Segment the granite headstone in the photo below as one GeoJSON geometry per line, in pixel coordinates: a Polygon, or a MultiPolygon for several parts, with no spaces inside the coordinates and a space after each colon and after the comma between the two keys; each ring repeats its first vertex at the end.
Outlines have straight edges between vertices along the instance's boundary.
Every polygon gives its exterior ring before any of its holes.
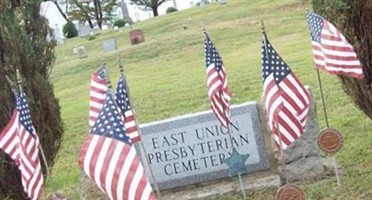
{"type": "Polygon", "coordinates": [[[117,44],[115,39],[108,39],[110,40],[105,40],[103,43],[103,51],[105,52],[109,52],[117,50],[117,44]]]}
{"type": "MultiPolygon", "coordinates": [[[[170,119],[151,123],[140,126],[143,142],[146,149],[146,155],[154,172],[155,179],[161,189],[166,189],[213,180],[229,176],[229,168],[223,161],[229,157],[232,150],[233,145],[239,153],[249,155],[245,163],[247,173],[265,170],[270,167],[265,149],[257,107],[257,103],[247,103],[231,107],[232,121],[230,128],[232,139],[229,138],[228,130],[220,125],[212,112],[208,111],[177,117],[170,119]]],[[[142,160],[144,161],[144,151],[139,147],[142,160]]],[[[151,176],[147,177],[153,182],[151,176]]],[[[146,164],[143,165],[148,169],[146,164]]]]}
{"type": "Polygon", "coordinates": [[[145,40],[144,35],[142,31],[143,30],[137,29],[130,31],[129,36],[130,41],[131,45],[140,44],[138,43],[143,43],[145,40]]]}
{"type": "Polygon", "coordinates": [[[79,46],[78,48],[77,46],[77,50],[79,57],[80,58],[86,58],[88,56],[86,50],[84,46],[79,46]]]}
{"type": "Polygon", "coordinates": [[[79,36],[82,37],[86,37],[90,35],[92,31],[89,25],[81,25],[80,27],[79,25],[79,29],[78,33],[79,31],[79,36]]]}

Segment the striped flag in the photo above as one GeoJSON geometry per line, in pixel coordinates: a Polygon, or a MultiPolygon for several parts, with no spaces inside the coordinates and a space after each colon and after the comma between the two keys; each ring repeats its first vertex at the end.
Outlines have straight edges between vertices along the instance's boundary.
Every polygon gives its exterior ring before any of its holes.
{"type": "Polygon", "coordinates": [[[227,78],[222,59],[221,58],[218,52],[209,37],[207,33],[205,33],[205,53],[207,82],[208,90],[208,94],[212,109],[217,118],[225,128],[230,122],[230,108],[229,104],[230,100],[233,95],[229,88],[227,84],[227,78]]]}
{"type": "Polygon", "coordinates": [[[27,102],[26,94],[23,92],[20,96],[14,93],[16,97],[16,109],[14,110],[9,122],[0,134],[0,148],[12,158],[20,171],[21,175],[22,184],[24,191],[31,200],[35,200],[39,198],[43,190],[43,177],[39,155],[39,150],[40,142],[33,126],[29,109],[27,102]]]}
{"type": "Polygon", "coordinates": [[[137,124],[135,118],[132,108],[130,100],[126,83],[124,75],[122,74],[119,79],[118,84],[117,82],[116,98],[116,102],[121,112],[124,117],[124,124],[126,131],[127,134],[130,138],[133,144],[139,141],[140,141],[140,137],[137,124]]]}
{"type": "Polygon", "coordinates": [[[89,130],[92,128],[104,103],[105,95],[107,90],[106,75],[106,67],[104,64],[98,71],[93,73],[92,76],[90,86],[90,98],[89,105],[90,103],[89,110],[89,130]]]}
{"type": "Polygon", "coordinates": [[[81,149],[79,157],[79,165],[92,181],[94,181],[101,190],[112,200],[155,200],[155,195],[147,178],[143,167],[134,147],[126,134],[122,120],[122,116],[119,112],[113,97],[111,90],[107,90],[105,100],[101,111],[95,123],[81,149]]]}
{"type": "Polygon", "coordinates": [[[310,105],[310,93],[297,78],[296,76],[288,66],[276,52],[267,39],[266,34],[264,34],[262,44],[262,65],[263,87],[265,102],[265,108],[268,118],[269,128],[273,135],[273,137],[278,146],[282,146],[285,150],[290,144],[304,133],[308,113],[310,105]],[[281,135],[281,139],[280,141],[279,135],[281,135]]]}
{"type": "Polygon", "coordinates": [[[313,55],[317,68],[324,70],[332,74],[347,74],[355,78],[360,79],[364,79],[363,71],[362,67],[358,59],[353,47],[346,39],[342,34],[342,33],[338,31],[336,27],[326,20],[317,14],[307,10],[307,15],[308,23],[310,31],[313,55]]]}

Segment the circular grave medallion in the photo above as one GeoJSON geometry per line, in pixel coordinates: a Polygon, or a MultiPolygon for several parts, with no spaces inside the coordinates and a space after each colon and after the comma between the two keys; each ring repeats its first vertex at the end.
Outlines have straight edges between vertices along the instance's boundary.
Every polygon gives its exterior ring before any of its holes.
{"type": "Polygon", "coordinates": [[[335,129],[330,128],[326,128],[321,131],[318,137],[318,138],[317,142],[320,149],[326,153],[331,153],[329,154],[335,153],[341,149],[343,145],[343,137],[340,132],[339,132],[335,129]]]}
{"type": "Polygon", "coordinates": [[[305,195],[303,191],[299,186],[292,184],[287,184],[283,186],[282,186],[277,192],[275,200],[305,200],[305,195]]]}

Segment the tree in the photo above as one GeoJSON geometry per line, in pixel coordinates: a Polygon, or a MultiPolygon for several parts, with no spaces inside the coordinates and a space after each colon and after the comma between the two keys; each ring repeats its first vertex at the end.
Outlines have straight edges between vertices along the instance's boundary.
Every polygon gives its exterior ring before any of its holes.
{"type": "MultiPolygon", "coordinates": [[[[15,104],[13,95],[9,86],[6,81],[5,75],[9,76],[14,81],[17,67],[23,76],[24,87],[28,97],[28,102],[31,112],[33,124],[39,136],[49,167],[53,166],[54,161],[61,143],[63,130],[60,114],[60,109],[58,101],[54,95],[53,86],[49,80],[49,76],[51,72],[53,63],[55,58],[54,53],[55,41],[46,40],[53,32],[49,27],[46,19],[40,15],[39,11],[42,0],[0,0],[0,83],[0,126],[1,131],[8,122],[15,104]]],[[[0,199],[26,199],[22,187],[19,171],[13,161],[2,150],[0,153],[0,199]]],[[[45,174],[45,164],[42,160],[43,173],[45,174]]]]}
{"type": "Polygon", "coordinates": [[[162,4],[168,0],[130,0],[132,4],[135,4],[141,7],[145,10],[150,9],[154,12],[153,13],[154,17],[158,16],[158,7],[162,4]]]}
{"type": "Polygon", "coordinates": [[[68,22],[70,21],[66,14],[68,11],[68,0],[44,0],[46,1],[50,1],[55,4],[62,17],[68,22]],[[63,6],[61,5],[65,5],[65,11],[63,11],[61,7],[63,6]]]}
{"type": "Polygon", "coordinates": [[[371,27],[372,16],[371,12],[372,8],[372,0],[313,0],[312,2],[314,10],[336,26],[345,36],[354,47],[361,63],[363,67],[365,78],[364,80],[359,80],[343,75],[337,76],[341,81],[344,90],[352,99],[359,109],[361,109],[368,117],[372,119],[372,62],[372,25],[371,27]]]}
{"type": "Polygon", "coordinates": [[[73,7],[69,13],[69,16],[70,14],[72,20],[79,20],[83,22],[88,22],[91,28],[94,28],[93,19],[97,22],[98,27],[102,29],[102,23],[111,19],[113,10],[116,5],[116,0],[86,0],[82,1],[78,0],[72,0],[73,7]]]}

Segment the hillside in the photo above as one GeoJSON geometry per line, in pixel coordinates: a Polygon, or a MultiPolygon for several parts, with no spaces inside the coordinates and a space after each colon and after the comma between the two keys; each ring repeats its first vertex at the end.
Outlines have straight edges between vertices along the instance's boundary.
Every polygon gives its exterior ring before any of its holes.
{"type": "MultiPolygon", "coordinates": [[[[133,28],[142,29],[145,35],[146,42],[132,47],[128,40],[129,27],[121,31],[109,30],[103,31],[93,40],[78,38],[68,40],[62,45],[56,48],[56,61],[51,76],[56,94],[60,101],[65,128],[65,134],[61,149],[52,172],[52,181],[47,182],[47,192],[59,191],[72,199],[78,199],[80,189],[78,184],[80,171],[77,164],[77,157],[81,146],[88,132],[87,120],[88,112],[89,86],[91,73],[96,70],[103,60],[108,64],[110,77],[115,86],[119,73],[117,62],[118,58],[122,58],[139,122],[144,123],[180,115],[209,109],[205,76],[204,49],[202,30],[203,23],[224,61],[228,76],[229,85],[235,95],[231,104],[237,104],[252,100],[259,101],[262,93],[261,66],[261,34],[260,19],[264,20],[269,40],[282,57],[297,75],[301,81],[310,86],[318,104],[318,112],[319,124],[321,128],[325,126],[317,80],[311,53],[310,39],[306,22],[305,9],[311,7],[308,0],[284,0],[280,1],[262,0],[229,0],[227,5],[211,4],[204,8],[198,7],[162,16],[134,24],[133,28]],[[117,39],[118,51],[103,54],[102,41],[111,38],[117,39]],[[89,58],[81,59],[71,53],[74,45],[83,45],[87,50],[89,58]],[[187,30],[181,29],[184,24],[188,26],[187,30]]],[[[338,161],[342,167],[343,175],[341,180],[342,186],[338,189],[335,179],[318,183],[304,185],[308,199],[368,199],[372,194],[371,184],[372,180],[372,156],[372,123],[353,104],[343,91],[336,77],[321,72],[330,125],[344,133],[345,141],[344,148],[337,155],[338,161]]],[[[272,199],[276,191],[268,191],[248,197],[250,199],[272,199]]],[[[227,197],[223,199],[239,199],[236,197],[227,197]]]]}

